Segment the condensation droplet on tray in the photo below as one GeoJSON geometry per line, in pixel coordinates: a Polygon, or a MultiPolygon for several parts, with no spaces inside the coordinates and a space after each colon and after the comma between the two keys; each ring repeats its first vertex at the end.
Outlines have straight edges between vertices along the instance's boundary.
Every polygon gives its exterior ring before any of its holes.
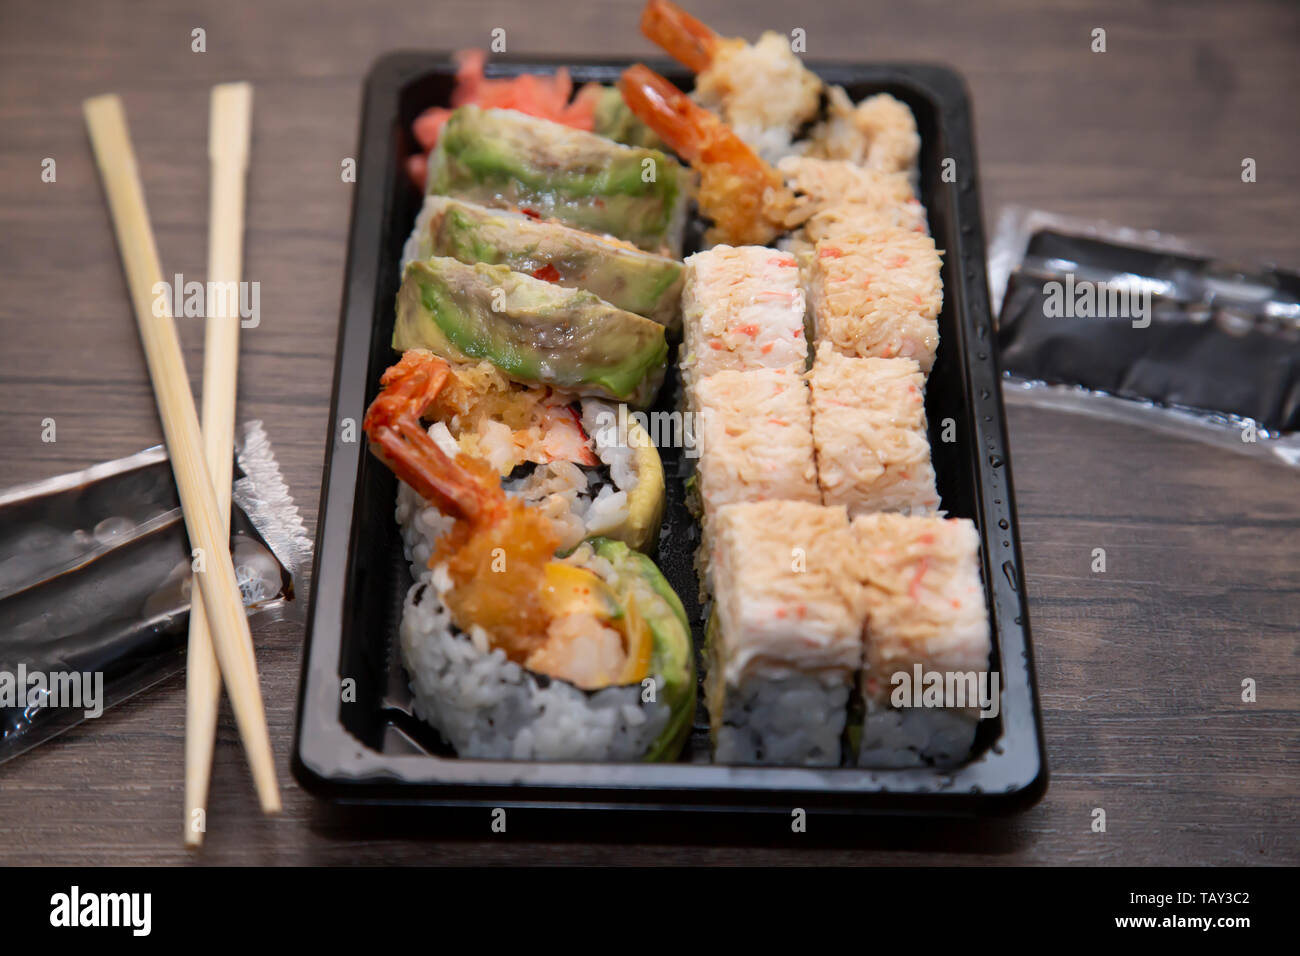
{"type": "Polygon", "coordinates": [[[93,529],[93,539],[100,544],[106,544],[128,533],[135,528],[135,524],[130,519],[118,516],[106,518],[99,522],[93,529]]]}

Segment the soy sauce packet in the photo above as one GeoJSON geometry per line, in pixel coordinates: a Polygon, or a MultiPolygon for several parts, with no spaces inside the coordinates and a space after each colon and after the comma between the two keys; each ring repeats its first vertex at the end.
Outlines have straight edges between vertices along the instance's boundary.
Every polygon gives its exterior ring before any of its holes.
{"type": "MultiPolygon", "coordinates": [[[[193,561],[166,449],[158,447],[78,472],[0,492],[0,762],[8,760],[183,669],[185,663],[193,561]]],[[[285,616],[294,609],[294,585],[310,557],[310,544],[260,421],[251,421],[239,429],[232,491],[231,551],[248,616],[285,616]]]]}
{"type": "Polygon", "coordinates": [[[1300,465],[1300,275],[1270,267],[1249,267],[1218,261],[1174,237],[1015,208],[1003,215],[990,256],[991,286],[998,319],[998,340],[1008,399],[1136,421],[1250,451],[1261,450],[1288,464],[1300,465]]]}

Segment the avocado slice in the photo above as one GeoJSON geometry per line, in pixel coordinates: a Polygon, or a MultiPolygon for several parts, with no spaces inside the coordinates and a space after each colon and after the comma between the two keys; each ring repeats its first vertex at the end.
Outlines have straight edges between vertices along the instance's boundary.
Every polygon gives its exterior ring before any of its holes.
{"type": "Polygon", "coordinates": [[[593,126],[594,132],[624,145],[642,147],[668,152],[668,148],[658,136],[636,116],[626,104],[617,86],[602,87],[596,102],[593,126]]]}
{"type": "Polygon", "coordinates": [[[664,512],[666,499],[664,472],[659,452],[645,432],[634,421],[629,426],[629,434],[633,439],[634,465],[638,480],[628,499],[628,516],[623,531],[617,537],[638,551],[647,552],[656,547],[664,512]]]}
{"type": "Polygon", "coordinates": [[[694,652],[688,620],[680,600],[650,557],[631,549],[623,542],[605,538],[593,538],[586,542],[593,547],[597,556],[610,562],[614,571],[608,582],[620,599],[626,601],[628,594],[634,594],[638,611],[647,622],[654,636],[654,646],[650,663],[650,673],[658,678],[656,692],[658,700],[668,705],[671,714],[668,724],[642,760],[649,762],[671,761],[679,755],[690,730],[694,716],[697,685],[694,652]]]}
{"type": "Polygon", "coordinates": [[[593,441],[595,453],[610,470],[616,486],[627,493],[626,515],[616,527],[600,530],[594,535],[617,539],[642,552],[651,553],[656,548],[666,503],[666,486],[662,460],[652,438],[632,416],[626,416],[626,435],[619,435],[620,410],[613,403],[593,398],[584,398],[581,403],[582,425],[593,441]],[[629,482],[621,476],[628,467],[634,482],[629,482]],[[625,448],[628,457],[621,462],[625,448]]]}
{"type": "Polygon", "coordinates": [[[687,174],[678,162],[659,150],[625,146],[598,135],[508,110],[463,106],[448,118],[428,165],[428,193],[455,196],[489,206],[525,209],[583,230],[613,235],[648,251],[665,251],[676,257],[680,251],[685,215],[687,174]]]}
{"type": "Polygon", "coordinates": [[[568,289],[513,271],[506,265],[465,264],[451,257],[436,257],[408,264],[397,298],[397,313],[392,345],[398,352],[421,347],[452,361],[467,362],[486,358],[518,382],[551,386],[576,394],[609,397],[642,407],[652,402],[664,375],[667,352],[664,326],[613,306],[588,291],[568,289]]]}
{"type": "Polygon", "coordinates": [[[513,269],[568,288],[587,289],[618,308],[649,318],[674,331],[680,324],[680,306],[684,275],[682,262],[650,253],[617,239],[599,236],[552,221],[540,221],[511,210],[493,209],[448,196],[428,196],[405,253],[412,260],[446,255],[467,263],[505,264],[513,269]]]}

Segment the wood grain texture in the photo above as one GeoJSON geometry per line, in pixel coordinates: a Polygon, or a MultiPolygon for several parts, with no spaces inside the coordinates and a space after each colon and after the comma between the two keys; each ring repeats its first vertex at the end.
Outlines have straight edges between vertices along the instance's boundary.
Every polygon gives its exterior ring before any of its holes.
{"type": "MultiPolygon", "coordinates": [[[[511,811],[507,835],[492,836],[487,811],[360,814],[326,808],[288,782],[281,818],[261,817],[228,707],[221,714],[205,849],[195,857],[181,847],[184,693],[181,677],[0,768],[0,863],[466,863],[470,862],[787,863],[1300,863],[1300,593],[1300,485],[1294,472],[1174,437],[1047,411],[1013,407],[1008,415],[1052,782],[1043,803],[1017,818],[987,822],[812,820],[809,834],[793,836],[782,818],[727,821],[511,811]],[[1241,678],[1259,681],[1259,703],[1240,703],[1241,678]],[[1106,808],[1108,833],[1090,833],[1092,808],[1106,808]],[[1107,549],[1106,574],[1090,573],[1092,548],[1107,549]]],[[[582,18],[564,6],[499,0],[171,4],[167,2],[0,5],[0,485],[29,480],[127,454],[162,439],[79,107],[85,96],[116,90],[125,100],[165,271],[204,279],[207,225],[207,95],[212,83],[242,79],[256,84],[244,278],[261,282],[261,325],[241,337],[239,419],[263,418],[293,492],[315,525],[351,191],[338,172],[355,147],[361,79],[373,58],[393,48],[485,46],[492,28],[505,27],[511,52],[650,55],[636,31],[640,0],[620,0],[582,18]],[[40,182],[42,158],[57,160],[57,183],[40,182]],[[207,53],[190,52],[193,28],[206,29],[207,53]],[[41,442],[42,418],[57,420],[57,442],[41,442]]],[[[725,34],[805,28],[811,57],[947,62],[965,74],[974,99],[983,197],[990,231],[1001,204],[1015,202],[1179,233],[1229,256],[1300,265],[1300,140],[1289,99],[1300,84],[1300,9],[1286,2],[1035,2],[792,5],[766,0],[736,5],[700,0],[690,8],[725,34]],[[1106,28],[1108,53],[1089,52],[1092,28],[1106,28]],[[1258,161],[1258,183],[1240,182],[1242,158],[1258,161]]],[[[267,712],[282,779],[288,775],[302,626],[284,622],[255,628],[267,712]]],[[[178,320],[193,382],[202,366],[202,320],[178,320]]]]}

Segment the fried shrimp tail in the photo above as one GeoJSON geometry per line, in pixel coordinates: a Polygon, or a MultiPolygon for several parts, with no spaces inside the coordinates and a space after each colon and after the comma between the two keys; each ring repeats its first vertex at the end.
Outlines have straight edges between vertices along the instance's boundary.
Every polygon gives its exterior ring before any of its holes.
{"type": "Polygon", "coordinates": [[[549,616],[540,601],[542,576],[558,545],[558,535],[544,514],[506,496],[496,472],[486,461],[461,453],[452,458],[427,433],[420,418],[432,414],[453,373],[448,363],[427,350],[408,350],[381,378],[382,391],[368,409],[363,425],[373,451],[397,476],[454,521],[452,529],[441,537],[430,564],[443,563],[452,585],[444,597],[456,623],[464,629],[481,626],[512,659],[522,660],[545,640],[549,616]],[[510,573],[494,573],[508,566],[510,573]]]}
{"type": "Polygon", "coordinates": [[[664,49],[668,54],[695,73],[703,72],[712,64],[719,48],[726,41],[706,25],[669,0],[649,0],[643,11],[639,28],[647,38],[664,49]]]}
{"type": "Polygon", "coordinates": [[[419,420],[434,403],[449,380],[450,368],[445,361],[425,350],[408,350],[400,361],[385,371],[380,382],[382,390],[369,407],[363,423],[373,453],[401,479],[444,512],[474,524],[490,523],[504,511],[504,494],[498,482],[489,481],[461,456],[454,459],[437,446],[419,420]]]}
{"type": "Polygon", "coordinates": [[[715,223],[708,236],[710,242],[738,245],[768,243],[784,230],[779,218],[771,213],[793,200],[778,171],[762,159],[716,116],[693,102],[672,83],[643,64],[637,64],[624,71],[618,85],[625,101],[634,114],[697,171],[701,178],[698,200],[701,211],[715,223]]]}

